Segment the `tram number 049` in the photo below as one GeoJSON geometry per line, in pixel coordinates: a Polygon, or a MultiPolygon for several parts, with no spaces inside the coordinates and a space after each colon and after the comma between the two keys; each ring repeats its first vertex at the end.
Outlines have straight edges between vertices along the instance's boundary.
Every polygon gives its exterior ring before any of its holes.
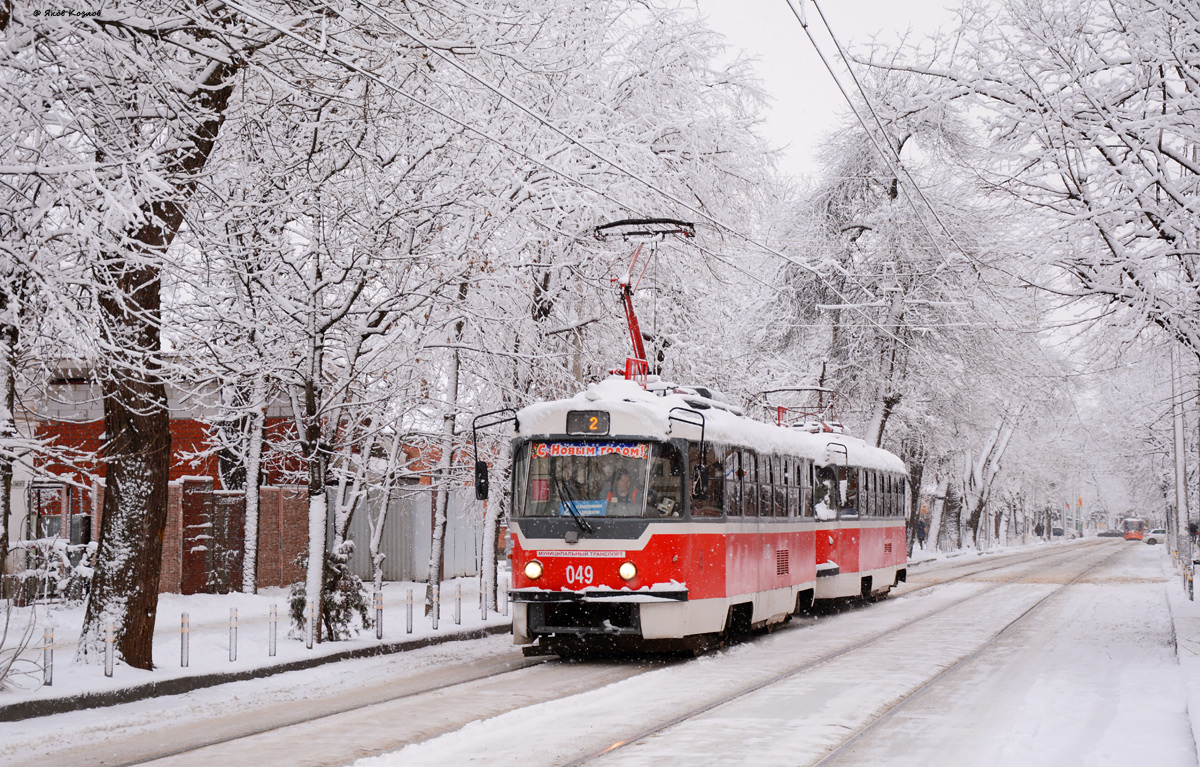
{"type": "Polygon", "coordinates": [[[588,565],[582,565],[578,566],[567,566],[566,571],[566,578],[569,583],[578,583],[589,584],[593,582],[594,578],[594,572],[592,566],[588,565]]]}

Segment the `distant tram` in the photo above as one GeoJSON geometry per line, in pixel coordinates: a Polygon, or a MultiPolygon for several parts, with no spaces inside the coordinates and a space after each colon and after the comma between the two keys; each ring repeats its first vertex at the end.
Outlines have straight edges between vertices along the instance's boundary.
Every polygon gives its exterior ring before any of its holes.
{"type": "Polygon", "coordinates": [[[1146,527],[1146,521],[1139,518],[1126,518],[1123,522],[1124,540],[1143,540],[1146,527]]]}
{"type": "MultiPolygon", "coordinates": [[[[728,636],[781,623],[821,599],[882,596],[907,576],[906,524],[909,493],[905,466],[897,456],[842,432],[839,424],[811,412],[798,415],[779,407],[775,423],[753,420],[711,387],[671,385],[648,374],[626,275],[621,285],[636,356],[627,360],[624,375],[613,375],[573,397],[477,417],[477,429],[513,421],[510,539],[514,642],[532,653],[576,654],[602,650],[697,651],[720,644],[728,636]]],[[[477,496],[487,497],[487,466],[476,461],[477,496]]]]}

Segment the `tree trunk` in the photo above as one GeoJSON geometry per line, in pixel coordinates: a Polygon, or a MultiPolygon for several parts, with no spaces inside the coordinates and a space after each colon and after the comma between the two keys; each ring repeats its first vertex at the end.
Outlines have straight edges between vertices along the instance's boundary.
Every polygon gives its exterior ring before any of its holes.
{"type": "Polygon", "coordinates": [[[249,441],[246,462],[244,549],[242,592],[247,593],[257,593],[257,553],[262,454],[264,436],[266,385],[265,377],[259,372],[254,379],[251,395],[251,410],[248,427],[249,441]]]}
{"type": "MultiPolygon", "coordinates": [[[[431,530],[431,546],[430,563],[426,594],[426,614],[436,609],[440,599],[440,584],[443,573],[445,534],[450,488],[450,474],[453,463],[454,440],[457,434],[456,425],[459,393],[460,363],[460,351],[456,347],[452,352],[447,377],[447,393],[442,432],[441,450],[435,488],[436,495],[431,530]]],[[[468,295],[469,284],[465,279],[459,284],[458,301],[463,302],[468,295]]],[[[454,338],[455,344],[461,341],[465,323],[461,319],[455,325],[454,338]]]]}
{"type": "Polygon", "coordinates": [[[107,289],[100,297],[102,331],[110,347],[126,357],[111,360],[102,380],[107,460],[103,509],[97,558],[78,651],[80,659],[101,655],[107,622],[113,624],[117,653],[130,667],[152,669],[152,648],[167,507],[171,443],[165,383],[160,374],[160,275],[156,265],[135,266],[115,255],[105,263],[103,276],[107,289]]]}
{"type": "Polygon", "coordinates": [[[497,591],[497,566],[498,530],[499,520],[504,517],[506,502],[510,497],[507,489],[511,484],[511,460],[507,464],[501,473],[499,487],[504,488],[504,491],[493,495],[494,500],[486,502],[484,525],[483,587],[487,606],[491,610],[497,610],[500,597],[507,598],[507,595],[499,595],[497,591]]]}
{"type": "Polygon", "coordinates": [[[943,477],[938,481],[931,504],[929,527],[927,534],[927,541],[937,550],[942,527],[943,514],[946,504],[949,481],[949,477],[943,477]]]}
{"type": "Polygon", "coordinates": [[[450,490],[450,477],[453,464],[454,439],[456,435],[456,420],[459,383],[459,352],[456,348],[452,353],[448,377],[448,394],[446,408],[443,418],[443,426],[439,462],[436,479],[437,485],[431,536],[431,550],[426,595],[426,615],[436,609],[440,602],[440,584],[443,572],[445,537],[450,490]]]}
{"type": "Polygon", "coordinates": [[[920,463],[909,464],[909,511],[906,528],[907,548],[907,554],[911,557],[917,538],[917,528],[920,515],[919,494],[923,473],[924,465],[920,463]]]}
{"type": "Polygon", "coordinates": [[[371,560],[374,591],[379,593],[383,587],[383,576],[382,565],[386,556],[381,550],[382,535],[386,523],[390,501],[397,478],[399,457],[401,453],[402,436],[396,432],[390,448],[384,478],[384,483],[377,515],[370,521],[371,537],[369,547],[371,560]]]}
{"type": "MultiPolygon", "coordinates": [[[[97,557],[77,657],[84,661],[101,656],[106,625],[113,622],[117,653],[134,668],[150,669],[165,522],[170,464],[170,438],[166,388],[161,375],[161,265],[184,219],[185,205],[214,148],[234,86],[238,65],[231,60],[205,66],[203,80],[177,104],[140,105],[152,117],[132,120],[127,131],[138,140],[147,127],[162,130],[156,123],[158,111],[175,111],[174,122],[155,141],[177,145],[165,165],[147,170],[130,170],[154,179],[138,178],[142,200],[138,228],[122,232],[117,249],[100,253],[93,268],[97,279],[98,323],[105,353],[102,388],[107,439],[105,493],[97,557]]],[[[112,83],[120,83],[126,72],[111,72],[112,83]]],[[[115,94],[119,101],[125,95],[118,86],[115,94]]]]}
{"type": "Polygon", "coordinates": [[[1175,512],[1177,531],[1175,549],[1189,557],[1187,561],[1191,562],[1191,538],[1189,534],[1190,513],[1189,509],[1187,483],[1183,394],[1181,382],[1177,380],[1179,376],[1178,363],[1178,353],[1172,347],[1171,356],[1171,378],[1172,412],[1175,512]],[[1185,542],[1184,546],[1179,546],[1180,542],[1185,542]]]}
{"type": "MultiPolygon", "coordinates": [[[[310,378],[305,384],[305,454],[308,464],[308,549],[306,573],[305,617],[315,643],[322,642],[323,601],[322,597],[325,580],[325,547],[328,510],[325,489],[326,458],[321,442],[321,430],[317,402],[319,395],[316,382],[310,378]]],[[[314,361],[313,370],[320,370],[320,365],[314,361]]]]}
{"type": "MultiPolygon", "coordinates": [[[[4,411],[0,416],[0,575],[7,574],[7,565],[10,542],[9,529],[12,505],[11,501],[13,473],[12,443],[17,435],[15,424],[15,382],[16,350],[20,332],[15,322],[5,322],[0,327],[0,402],[4,411]]],[[[17,307],[5,306],[5,310],[15,313],[17,307]]],[[[9,303],[7,293],[0,293],[6,304],[9,303]]]]}

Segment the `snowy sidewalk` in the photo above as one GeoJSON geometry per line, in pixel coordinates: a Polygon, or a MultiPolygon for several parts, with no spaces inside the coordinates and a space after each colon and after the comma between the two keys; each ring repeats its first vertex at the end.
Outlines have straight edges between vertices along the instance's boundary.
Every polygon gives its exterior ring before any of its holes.
{"type": "Polygon", "coordinates": [[[148,672],[117,663],[112,677],[105,677],[103,664],[78,664],[73,660],[83,616],[82,606],[14,610],[12,631],[24,629],[33,620],[32,642],[22,655],[27,673],[16,678],[14,686],[0,692],[0,722],[187,692],[229,682],[264,677],[353,658],[401,652],[446,642],[473,639],[512,630],[510,617],[490,612],[485,620],[480,615],[477,579],[463,578],[443,582],[439,628],[433,629],[431,619],[421,614],[424,583],[388,582],[383,589],[383,638],[378,640],[373,628],[347,641],[321,643],[308,650],[302,640],[290,636],[286,589],[266,589],[258,594],[194,595],[161,594],[154,638],[155,669],[148,672]],[[42,644],[45,628],[54,629],[53,685],[42,685],[42,644]],[[188,666],[181,666],[180,614],[189,613],[188,666]],[[269,655],[269,616],[273,605],[278,615],[276,656],[269,655]],[[237,609],[238,620],[235,661],[230,660],[230,609],[237,609]],[[413,589],[412,633],[407,633],[407,589],[413,589]],[[455,624],[455,595],[461,587],[460,623],[455,624]]]}
{"type": "Polygon", "coordinates": [[[1167,579],[1164,590],[1174,626],[1175,648],[1183,678],[1187,699],[1187,714],[1191,725],[1194,742],[1200,743],[1200,687],[1200,601],[1189,600],[1181,568],[1173,563],[1165,546],[1157,546],[1162,552],[1162,570],[1167,579]]]}

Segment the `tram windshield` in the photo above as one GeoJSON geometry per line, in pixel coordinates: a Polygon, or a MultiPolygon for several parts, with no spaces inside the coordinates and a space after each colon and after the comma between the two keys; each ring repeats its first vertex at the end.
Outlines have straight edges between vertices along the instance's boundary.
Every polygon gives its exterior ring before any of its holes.
{"type": "Polygon", "coordinates": [[[678,517],[682,512],[682,472],[679,452],[671,443],[550,441],[530,443],[521,447],[517,460],[518,497],[514,504],[515,515],[530,517],[565,516],[594,517],[678,517]]]}

